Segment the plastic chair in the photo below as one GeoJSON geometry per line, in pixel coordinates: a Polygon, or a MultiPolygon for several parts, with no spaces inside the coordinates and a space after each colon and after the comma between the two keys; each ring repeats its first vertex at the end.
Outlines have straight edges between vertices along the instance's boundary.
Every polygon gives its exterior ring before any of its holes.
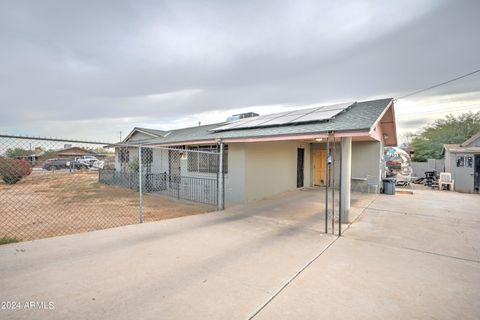
{"type": "Polygon", "coordinates": [[[370,190],[373,189],[375,194],[378,190],[378,180],[375,176],[367,175],[367,193],[370,193],[370,190]]]}
{"type": "Polygon", "coordinates": [[[439,186],[439,190],[443,190],[443,186],[447,186],[447,188],[451,191],[455,190],[454,189],[454,181],[451,177],[451,173],[449,172],[443,172],[441,173],[440,174],[440,178],[438,182],[439,186]]]}

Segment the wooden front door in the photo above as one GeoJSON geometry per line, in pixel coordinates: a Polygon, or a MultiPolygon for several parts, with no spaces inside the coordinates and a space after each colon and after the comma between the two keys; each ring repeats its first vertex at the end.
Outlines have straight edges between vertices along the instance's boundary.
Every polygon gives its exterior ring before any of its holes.
{"type": "Polygon", "coordinates": [[[314,151],[313,157],[313,182],[314,186],[316,186],[325,185],[326,175],[325,164],[326,166],[326,150],[318,150],[318,149],[314,151]]]}

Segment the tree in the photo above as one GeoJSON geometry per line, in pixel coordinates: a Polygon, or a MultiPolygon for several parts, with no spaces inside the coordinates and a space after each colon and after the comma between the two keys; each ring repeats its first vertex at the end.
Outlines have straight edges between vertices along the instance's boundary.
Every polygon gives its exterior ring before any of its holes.
{"type": "Polygon", "coordinates": [[[417,135],[412,140],[410,146],[414,151],[413,161],[425,162],[428,159],[441,159],[443,146],[445,144],[460,144],[475,134],[480,131],[480,111],[475,113],[471,112],[463,114],[457,117],[450,115],[447,116],[443,119],[436,120],[433,124],[426,127],[417,135]]]}
{"type": "Polygon", "coordinates": [[[26,157],[32,154],[32,151],[20,148],[9,148],[6,152],[6,154],[5,155],[10,158],[19,158],[26,157]]]}

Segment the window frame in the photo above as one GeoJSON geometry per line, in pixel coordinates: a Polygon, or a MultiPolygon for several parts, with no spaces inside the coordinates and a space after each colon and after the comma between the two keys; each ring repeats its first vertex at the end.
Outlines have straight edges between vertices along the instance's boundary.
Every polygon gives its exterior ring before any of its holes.
{"type": "MultiPolygon", "coordinates": [[[[213,174],[218,173],[218,158],[204,153],[198,152],[187,152],[187,171],[190,173],[213,174]]],[[[199,145],[197,146],[188,146],[187,150],[192,151],[219,152],[219,145],[199,145]]],[[[223,168],[223,173],[228,173],[228,145],[224,145],[223,168]]]]}
{"type": "Polygon", "coordinates": [[[141,158],[142,164],[144,164],[148,165],[152,163],[153,163],[153,150],[152,148],[148,148],[142,147],[141,152],[141,158]]]}
{"type": "Polygon", "coordinates": [[[458,168],[465,167],[465,156],[463,155],[456,155],[456,167],[458,168]]]}

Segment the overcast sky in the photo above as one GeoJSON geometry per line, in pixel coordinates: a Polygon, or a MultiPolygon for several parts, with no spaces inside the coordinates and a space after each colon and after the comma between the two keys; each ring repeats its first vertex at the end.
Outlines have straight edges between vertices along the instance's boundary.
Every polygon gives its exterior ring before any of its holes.
{"type": "MultiPolygon", "coordinates": [[[[397,97],[480,68],[480,18],[480,1],[298,1],[94,1],[0,0],[0,133],[7,133],[116,141],[121,130],[124,136],[135,126],[168,129],[223,121],[230,114],[245,111],[255,111],[262,114],[312,105],[386,97],[397,97]]],[[[452,84],[397,102],[396,108],[399,136],[447,114],[480,110],[480,73],[452,84]]]]}

